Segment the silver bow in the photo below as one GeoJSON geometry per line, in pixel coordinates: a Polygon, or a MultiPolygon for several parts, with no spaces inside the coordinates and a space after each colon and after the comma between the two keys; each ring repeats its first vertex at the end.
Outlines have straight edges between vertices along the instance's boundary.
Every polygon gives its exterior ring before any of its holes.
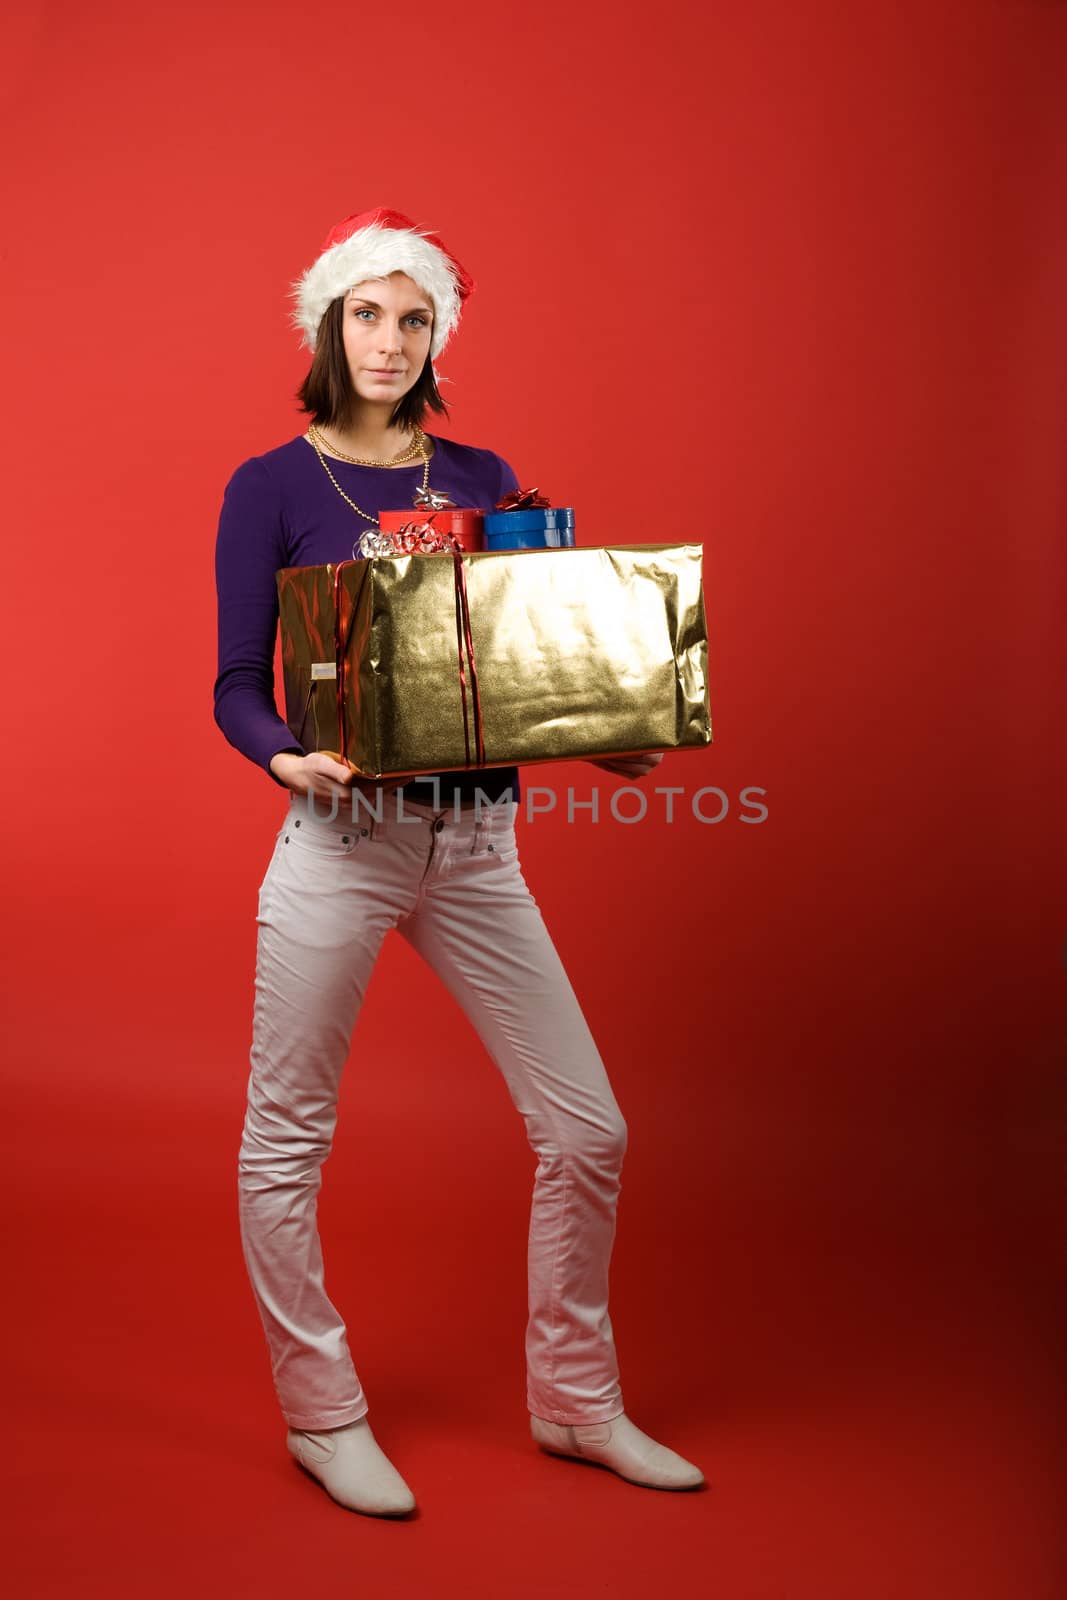
{"type": "Polygon", "coordinates": [[[424,489],[420,488],[416,491],[413,504],[417,508],[436,511],[448,508],[455,508],[456,504],[448,495],[428,488],[424,489]]]}
{"type": "Polygon", "coordinates": [[[381,556],[387,556],[396,553],[393,541],[388,533],[373,529],[364,533],[357,542],[360,557],[368,559],[381,556]]]}

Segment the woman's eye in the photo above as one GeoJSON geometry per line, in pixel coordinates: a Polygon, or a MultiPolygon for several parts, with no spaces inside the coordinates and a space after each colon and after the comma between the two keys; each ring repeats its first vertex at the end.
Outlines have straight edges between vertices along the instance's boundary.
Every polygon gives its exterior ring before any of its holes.
{"type": "MultiPolygon", "coordinates": [[[[428,319],[418,314],[410,314],[406,320],[410,323],[418,327],[424,327],[428,325],[428,319]]],[[[368,317],[373,317],[374,313],[372,309],[368,307],[356,307],[354,310],[354,315],[359,318],[368,317]]]]}

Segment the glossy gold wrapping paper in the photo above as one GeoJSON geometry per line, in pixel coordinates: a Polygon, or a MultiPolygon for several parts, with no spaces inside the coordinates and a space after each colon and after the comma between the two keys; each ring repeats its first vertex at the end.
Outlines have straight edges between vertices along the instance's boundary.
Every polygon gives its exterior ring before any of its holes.
{"type": "MultiPolygon", "coordinates": [[[[707,686],[707,640],[699,545],[642,545],[469,553],[462,555],[480,696],[485,758],[476,757],[469,669],[466,691],[471,759],[465,747],[453,558],[443,554],[382,557],[342,564],[343,619],[352,618],[345,654],[346,758],[362,776],[380,777],[704,746],[712,741],[707,686]]],[[[277,572],[287,725],[305,749],[339,751],[334,601],[335,564],[277,572]]]]}

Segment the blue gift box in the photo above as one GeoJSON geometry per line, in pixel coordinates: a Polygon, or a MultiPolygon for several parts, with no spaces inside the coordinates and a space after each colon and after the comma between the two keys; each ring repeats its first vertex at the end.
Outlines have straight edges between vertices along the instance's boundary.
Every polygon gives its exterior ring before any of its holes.
{"type": "Polygon", "coordinates": [[[484,518],[485,547],[490,550],[544,548],[571,548],[575,547],[573,507],[546,507],[511,511],[486,511],[484,518]]]}

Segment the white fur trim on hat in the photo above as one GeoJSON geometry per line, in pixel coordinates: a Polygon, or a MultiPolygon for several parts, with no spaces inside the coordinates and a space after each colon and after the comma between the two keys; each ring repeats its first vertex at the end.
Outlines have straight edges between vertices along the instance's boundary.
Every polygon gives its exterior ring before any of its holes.
{"type": "Polygon", "coordinates": [[[314,351],[319,327],[331,302],[359,283],[398,271],[406,273],[433,302],[435,315],[430,351],[431,359],[439,354],[458,323],[462,303],[447,256],[416,231],[373,225],[359,229],[345,240],[325,251],[292,286],[296,308],[291,321],[304,335],[302,342],[314,351]]]}

